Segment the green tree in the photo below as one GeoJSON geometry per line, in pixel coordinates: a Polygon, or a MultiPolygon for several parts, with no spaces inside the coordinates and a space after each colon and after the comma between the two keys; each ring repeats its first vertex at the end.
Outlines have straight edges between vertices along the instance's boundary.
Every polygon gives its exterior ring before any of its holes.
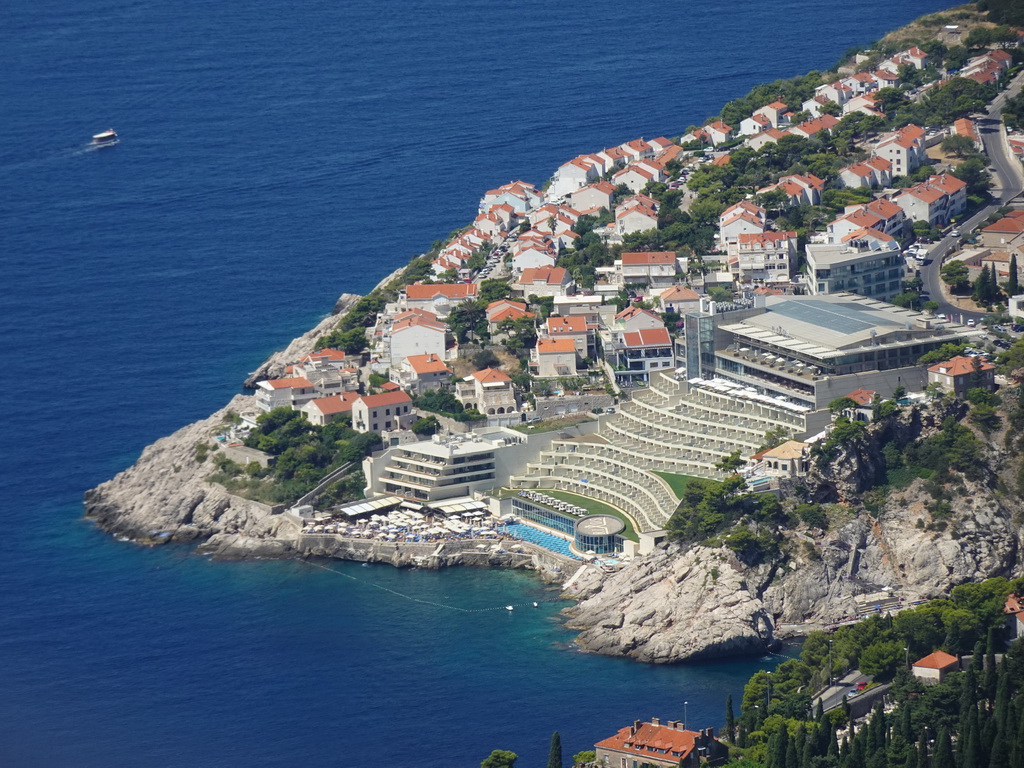
{"type": "Polygon", "coordinates": [[[726,702],[726,713],[725,717],[726,731],[726,738],[731,741],[735,741],[736,721],[733,706],[733,702],[731,694],[728,694],[726,702]]]}
{"type": "Polygon", "coordinates": [[[1012,297],[1018,295],[1020,291],[1018,272],[1017,257],[1015,252],[1011,252],[1008,281],[1005,285],[1007,296],[1012,297]]]}
{"type": "Polygon", "coordinates": [[[552,735],[550,743],[549,752],[547,763],[547,768],[562,768],[562,749],[560,735],[556,730],[552,735]]]}
{"type": "Polygon", "coordinates": [[[513,768],[518,757],[516,753],[505,750],[494,750],[481,764],[481,768],[513,768]]]}
{"type": "Polygon", "coordinates": [[[965,290],[969,284],[969,274],[967,266],[962,261],[951,261],[944,264],[940,270],[940,278],[955,292],[960,292],[965,290]]]}
{"type": "Polygon", "coordinates": [[[949,731],[946,727],[942,727],[939,731],[936,741],[932,764],[932,768],[956,768],[949,731]]]}
{"type": "Polygon", "coordinates": [[[723,457],[719,462],[715,464],[716,468],[728,474],[733,474],[746,463],[745,459],[741,458],[740,450],[736,449],[727,456],[723,457]]]}
{"type": "Polygon", "coordinates": [[[941,148],[944,153],[949,154],[961,159],[977,154],[978,151],[973,140],[966,136],[957,134],[953,134],[942,141],[941,148]]]}

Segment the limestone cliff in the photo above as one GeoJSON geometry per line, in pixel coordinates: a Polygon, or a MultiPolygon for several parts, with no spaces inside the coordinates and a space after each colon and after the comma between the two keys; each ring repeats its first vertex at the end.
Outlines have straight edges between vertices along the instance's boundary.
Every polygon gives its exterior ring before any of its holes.
{"type": "Polygon", "coordinates": [[[332,330],[338,321],[338,316],[348,311],[359,299],[359,295],[346,293],[339,297],[331,313],[310,330],[295,339],[284,349],[274,353],[244,380],[244,387],[253,388],[258,381],[283,376],[286,366],[314,350],[317,339],[332,330]]]}
{"type": "Polygon", "coordinates": [[[135,464],[85,494],[86,515],[109,532],[142,541],[156,542],[200,540],[216,533],[244,533],[255,536],[272,536],[280,522],[280,516],[272,516],[270,507],[229,494],[221,486],[206,482],[205,478],[211,471],[211,463],[196,461],[196,445],[210,442],[215,434],[221,430],[229,410],[239,411],[255,409],[254,398],[238,394],[229,404],[206,419],[189,425],[147,447],[135,464]]]}
{"type": "Polygon", "coordinates": [[[585,650],[610,655],[622,655],[646,662],[663,663],[695,658],[759,652],[773,641],[773,623],[758,592],[761,583],[748,581],[753,574],[741,567],[729,551],[697,547],[684,552],[673,546],[633,563],[603,581],[599,572],[593,569],[571,588],[571,596],[581,600],[578,608],[568,610],[570,627],[581,630],[576,643],[585,650]]]}
{"type": "Polygon", "coordinates": [[[834,502],[830,531],[787,531],[783,557],[757,567],[746,566],[725,549],[669,547],[602,579],[597,572],[579,580],[567,593],[582,602],[570,613],[572,626],[581,629],[579,645],[587,650],[655,662],[668,662],[766,648],[781,626],[788,632],[835,623],[857,614],[857,597],[886,588],[906,603],[941,596],[956,584],[996,576],[1018,575],[1022,565],[1020,517],[1023,508],[1019,497],[1004,491],[1000,476],[1019,460],[1001,449],[1001,434],[987,439],[983,470],[974,481],[956,475],[941,504],[925,480],[916,480],[904,490],[887,494],[870,514],[860,505],[865,491],[883,480],[886,469],[880,448],[891,441],[901,446],[936,433],[947,416],[962,417],[966,408],[960,403],[942,402],[903,411],[869,428],[864,437],[841,446],[829,462],[813,471],[801,490],[811,499],[834,502]]]}

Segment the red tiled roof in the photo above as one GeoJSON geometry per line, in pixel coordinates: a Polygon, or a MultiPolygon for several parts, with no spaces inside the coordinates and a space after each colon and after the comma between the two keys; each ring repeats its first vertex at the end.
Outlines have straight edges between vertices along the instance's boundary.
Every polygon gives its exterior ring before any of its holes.
{"type": "Polygon", "coordinates": [[[493,368],[488,368],[471,374],[471,377],[483,384],[494,383],[505,383],[511,381],[510,377],[500,370],[493,368]]]}
{"type": "Polygon", "coordinates": [[[584,333],[588,330],[586,320],[583,316],[577,315],[572,315],[568,316],[553,316],[548,318],[547,323],[547,329],[549,334],[580,333],[584,333]]]}
{"type": "Polygon", "coordinates": [[[406,298],[413,300],[428,300],[440,295],[450,298],[469,298],[477,295],[477,285],[473,283],[435,284],[417,284],[406,286],[406,298]]]}
{"type": "Polygon", "coordinates": [[[522,274],[519,279],[518,284],[531,284],[537,282],[542,282],[551,285],[557,285],[562,283],[568,274],[564,268],[558,267],[538,267],[524,269],[522,274]]]}
{"type": "Polygon", "coordinates": [[[309,388],[313,386],[305,377],[294,377],[290,378],[271,379],[264,382],[273,389],[298,388],[309,388]]]}
{"type": "Polygon", "coordinates": [[[675,263],[676,257],[675,252],[630,252],[621,254],[622,262],[623,266],[648,265],[670,265],[675,263]]]}
{"type": "Polygon", "coordinates": [[[405,360],[414,371],[419,375],[431,373],[439,373],[448,371],[448,367],[442,359],[435,354],[432,353],[428,354],[406,356],[405,360]]]}
{"type": "Polygon", "coordinates": [[[635,347],[662,346],[671,345],[671,338],[666,328],[655,328],[651,329],[645,329],[635,332],[628,332],[623,334],[624,344],[628,347],[635,347]]]}
{"type": "Polygon", "coordinates": [[[845,396],[855,401],[859,405],[864,406],[869,405],[873,402],[874,398],[878,393],[874,391],[862,388],[858,388],[845,396]]]}
{"type": "MultiPolygon", "coordinates": [[[[964,356],[957,356],[945,361],[937,364],[928,368],[930,372],[940,373],[945,375],[958,376],[970,374],[975,372],[975,361],[978,359],[964,356]]],[[[981,367],[977,370],[984,371],[994,370],[995,366],[993,364],[983,361],[979,361],[981,367]]]]}
{"type": "Polygon", "coordinates": [[[596,743],[595,748],[614,750],[654,759],[660,762],[676,762],[690,755],[694,748],[696,738],[701,735],[695,731],[681,730],[650,723],[642,723],[638,728],[628,727],[621,729],[613,736],[596,743]]]}
{"type": "Polygon", "coordinates": [[[309,405],[315,407],[324,415],[330,415],[347,412],[351,411],[352,405],[359,395],[353,392],[346,392],[339,394],[315,399],[310,401],[309,405]]]}
{"type": "Polygon", "coordinates": [[[368,408],[372,408],[407,403],[411,403],[411,399],[409,395],[401,391],[394,391],[380,394],[359,396],[358,400],[362,401],[368,408]]]}
{"type": "Polygon", "coordinates": [[[932,669],[945,669],[958,663],[958,658],[941,650],[937,650],[919,660],[911,666],[932,669]]]}
{"type": "Polygon", "coordinates": [[[557,339],[539,339],[537,343],[537,348],[538,354],[547,354],[576,352],[575,342],[569,338],[559,338],[557,339]]]}
{"type": "Polygon", "coordinates": [[[660,296],[662,302],[689,301],[695,301],[699,300],[700,296],[697,292],[685,286],[676,285],[669,288],[662,292],[660,296]]]}

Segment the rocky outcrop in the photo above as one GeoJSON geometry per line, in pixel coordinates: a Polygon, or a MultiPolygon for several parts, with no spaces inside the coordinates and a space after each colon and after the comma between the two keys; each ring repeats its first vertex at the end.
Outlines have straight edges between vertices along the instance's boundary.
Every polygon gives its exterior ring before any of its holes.
{"type": "Polygon", "coordinates": [[[569,596],[582,600],[578,607],[569,611],[569,626],[581,630],[576,642],[583,650],[610,655],[623,655],[643,662],[664,663],[696,658],[759,652],[774,641],[771,618],[757,592],[759,584],[749,582],[750,573],[726,550],[697,547],[685,552],[673,547],[632,563],[621,571],[604,579],[593,569],[570,589],[569,596]]]}
{"type": "Polygon", "coordinates": [[[274,353],[244,380],[245,388],[252,388],[260,381],[270,378],[276,378],[283,375],[287,365],[314,351],[317,340],[334,328],[338,321],[338,316],[345,313],[360,299],[360,295],[347,293],[340,296],[331,313],[310,330],[295,339],[284,349],[274,353]]]}
{"type": "Polygon", "coordinates": [[[206,538],[216,533],[244,533],[262,537],[275,535],[280,519],[271,507],[230,494],[222,486],[205,481],[213,469],[209,459],[203,462],[197,461],[196,450],[200,444],[210,444],[216,434],[222,430],[229,411],[255,410],[254,398],[238,394],[229,404],[206,419],[189,425],[147,447],[134,465],[85,494],[86,515],[109,532],[145,542],[193,541],[206,538]]]}
{"type": "Polygon", "coordinates": [[[903,491],[888,493],[874,516],[858,505],[864,491],[884,480],[885,466],[880,447],[893,441],[899,446],[936,433],[948,416],[963,417],[963,403],[937,402],[923,408],[906,409],[885,421],[871,426],[864,437],[838,447],[832,460],[806,478],[805,491],[813,498],[839,503],[829,509],[832,522],[829,532],[815,536],[788,530],[783,555],[773,562],[749,568],[725,550],[670,547],[629,565],[619,573],[603,576],[596,569],[579,579],[566,594],[581,601],[578,608],[569,610],[570,626],[580,629],[579,646],[586,650],[652,662],[666,662],[765,649],[784,624],[790,632],[833,624],[858,615],[858,597],[885,589],[906,603],[943,596],[955,585],[995,576],[1017,576],[1022,566],[1021,501],[1014,495],[999,492],[996,470],[1014,458],[1000,454],[997,439],[990,443],[986,470],[976,482],[957,477],[941,501],[926,481],[918,479],[903,491]]]}

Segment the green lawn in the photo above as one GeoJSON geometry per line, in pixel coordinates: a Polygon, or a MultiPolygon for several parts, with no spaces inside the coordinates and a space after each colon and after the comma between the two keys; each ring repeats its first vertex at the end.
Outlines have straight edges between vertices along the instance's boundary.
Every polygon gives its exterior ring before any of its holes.
{"type": "Polygon", "coordinates": [[[539,492],[583,508],[593,514],[603,514],[615,517],[623,521],[625,528],[621,536],[637,543],[638,539],[632,519],[627,515],[613,506],[598,500],[565,491],[548,489],[538,489],[539,492]]]}
{"type": "Polygon", "coordinates": [[[698,478],[679,474],[655,471],[653,473],[664,479],[677,499],[681,499],[684,489],[689,482],[698,478]]]}
{"type": "Polygon", "coordinates": [[[525,434],[531,434],[555,431],[568,428],[582,423],[594,421],[594,419],[586,414],[578,414],[563,418],[545,420],[526,425],[522,425],[511,427],[515,430],[525,434]]]}

